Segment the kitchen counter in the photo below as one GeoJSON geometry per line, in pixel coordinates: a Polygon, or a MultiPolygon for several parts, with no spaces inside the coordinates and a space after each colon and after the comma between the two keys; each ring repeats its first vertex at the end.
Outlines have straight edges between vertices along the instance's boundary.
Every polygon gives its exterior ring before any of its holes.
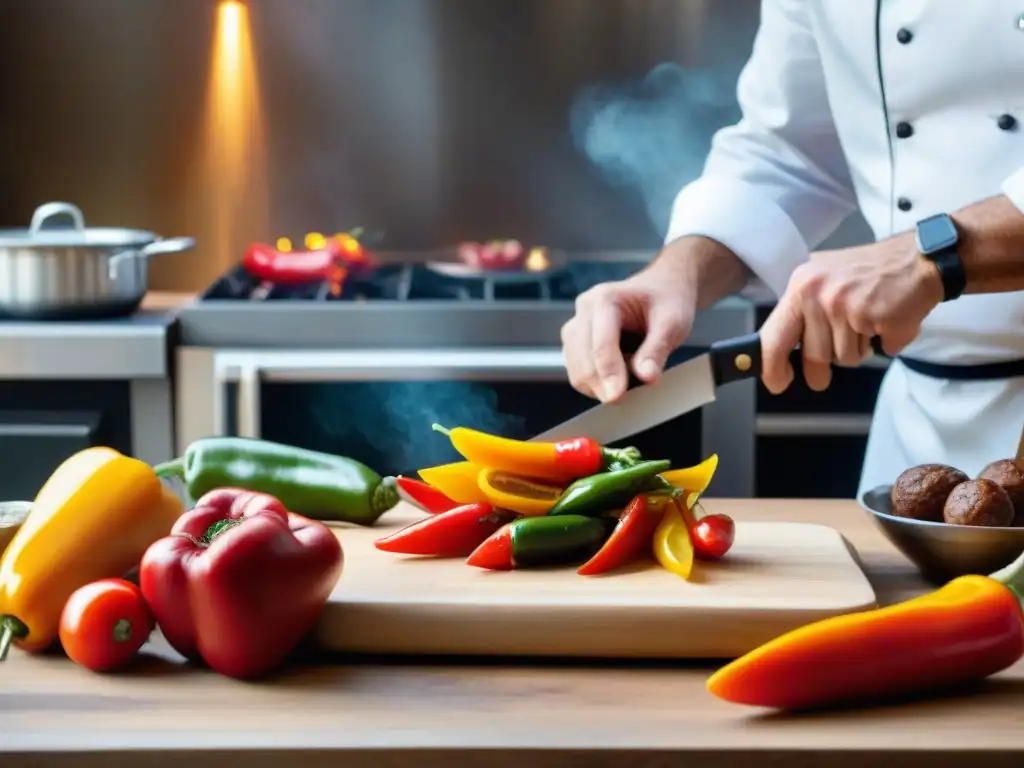
{"type": "MultiPolygon", "coordinates": [[[[29,386],[35,382],[99,382],[102,387],[111,382],[128,382],[131,453],[148,462],[161,462],[173,456],[173,404],[171,352],[175,340],[177,311],[192,299],[189,294],[150,292],[139,310],[131,316],[99,320],[63,321],[0,320],[0,382],[24,383],[29,386]]],[[[114,407],[111,396],[81,408],[99,413],[114,407]]],[[[18,398],[9,396],[4,407],[13,410],[24,409],[18,398]]]]}
{"type": "Polygon", "coordinates": [[[151,292],[146,297],[139,311],[128,317],[85,321],[0,321],[0,378],[8,380],[21,379],[122,379],[165,378],[169,376],[169,339],[177,311],[192,299],[188,294],[151,292]]]}
{"type": "MultiPolygon", "coordinates": [[[[0,670],[0,763],[6,768],[49,766],[180,766],[223,766],[224,750],[245,750],[249,768],[302,762],[302,766],[481,766],[658,766],[690,764],[704,766],[862,766],[866,760],[883,758],[885,766],[1015,765],[1024,749],[1021,704],[1024,693],[1024,663],[973,690],[953,696],[866,711],[783,717],[725,704],[706,694],[703,685],[711,665],[608,664],[603,666],[528,663],[360,660],[308,661],[270,682],[246,684],[178,666],[167,650],[154,646],[154,656],[129,673],[109,677],[90,674],[60,657],[30,658],[16,651],[0,670]],[[679,757],[697,758],[699,763],[676,762],[679,757]]],[[[707,500],[706,507],[746,520],[829,521],[855,545],[883,604],[920,593],[927,587],[852,501],[707,500]]]]}

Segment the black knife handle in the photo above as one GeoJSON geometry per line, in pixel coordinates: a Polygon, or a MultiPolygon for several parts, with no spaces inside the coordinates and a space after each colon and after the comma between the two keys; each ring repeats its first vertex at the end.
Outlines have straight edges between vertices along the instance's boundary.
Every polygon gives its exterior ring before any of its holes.
{"type": "MultiPolygon", "coordinates": [[[[712,344],[709,351],[714,381],[717,386],[747,379],[759,377],[762,371],[762,349],[759,334],[752,334],[725,340],[712,344]]],[[[644,339],[643,335],[628,330],[621,335],[620,348],[626,358],[634,355],[644,339]]]]}
{"type": "Polygon", "coordinates": [[[763,365],[761,338],[757,332],[751,334],[714,343],[709,350],[713,376],[716,387],[735,382],[760,377],[763,365]]]}

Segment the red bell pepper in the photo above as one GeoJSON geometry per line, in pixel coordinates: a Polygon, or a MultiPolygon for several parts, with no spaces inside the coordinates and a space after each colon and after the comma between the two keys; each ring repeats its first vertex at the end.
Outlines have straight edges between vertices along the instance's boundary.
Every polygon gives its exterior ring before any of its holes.
{"type": "Polygon", "coordinates": [[[280,251],[272,246],[262,243],[252,243],[244,253],[243,268],[252,276],[260,280],[283,285],[305,284],[326,281],[340,281],[345,277],[344,248],[336,239],[328,240],[322,249],[307,251],[280,251]]]}
{"type": "Polygon", "coordinates": [[[170,646],[189,659],[200,659],[222,675],[245,679],[272,672],[292,652],[317,620],[341,573],[344,558],[339,541],[325,525],[289,512],[275,497],[228,487],[213,491],[199,498],[194,509],[180,517],[168,536],[152,544],[140,564],[140,588],[170,646]]]}
{"type": "Polygon", "coordinates": [[[672,497],[666,494],[640,494],[633,498],[622,514],[611,535],[598,552],[577,570],[578,575],[597,575],[611,571],[637,559],[645,551],[650,551],[652,536],[663,516],[666,504],[673,501],[672,497]]]}
{"type": "Polygon", "coordinates": [[[402,498],[430,514],[437,514],[448,511],[460,506],[458,502],[454,501],[437,489],[426,483],[415,479],[402,476],[398,476],[395,481],[402,498]]]}
{"type": "Polygon", "coordinates": [[[517,517],[514,513],[498,510],[486,502],[460,506],[417,522],[375,542],[375,546],[382,551],[400,554],[441,557],[466,557],[480,544],[504,525],[517,517]]]}

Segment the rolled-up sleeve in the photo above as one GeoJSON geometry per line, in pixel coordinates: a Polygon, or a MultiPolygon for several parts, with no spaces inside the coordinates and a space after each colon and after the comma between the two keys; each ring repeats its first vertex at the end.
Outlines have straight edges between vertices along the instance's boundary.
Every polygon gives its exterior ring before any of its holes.
{"type": "Polygon", "coordinates": [[[1020,168],[1004,180],[1001,186],[1002,191],[1011,202],[1024,214],[1024,168],[1020,168]]]}
{"type": "Polygon", "coordinates": [[[817,44],[810,27],[805,0],[762,0],[760,25],[751,56],[740,75],[737,91],[742,117],[738,124],[721,129],[715,136],[702,176],[682,189],[674,202],[666,243],[687,235],[702,235],[722,243],[743,260],[757,279],[746,292],[767,288],[778,297],[783,293],[794,269],[857,208],[848,168],[832,120],[817,44]]]}

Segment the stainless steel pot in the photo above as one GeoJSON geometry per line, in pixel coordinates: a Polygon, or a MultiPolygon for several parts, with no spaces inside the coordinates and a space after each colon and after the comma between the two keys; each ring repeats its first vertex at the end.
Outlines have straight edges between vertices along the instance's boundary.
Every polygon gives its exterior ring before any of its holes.
{"type": "Polygon", "coordinates": [[[84,319],[121,316],[133,313],[139,306],[148,288],[148,259],[152,256],[182,252],[195,246],[194,239],[186,237],[163,239],[149,231],[114,228],[86,228],[82,211],[70,203],[50,202],[36,209],[28,230],[0,230],[0,314],[25,319],[84,319]]]}

